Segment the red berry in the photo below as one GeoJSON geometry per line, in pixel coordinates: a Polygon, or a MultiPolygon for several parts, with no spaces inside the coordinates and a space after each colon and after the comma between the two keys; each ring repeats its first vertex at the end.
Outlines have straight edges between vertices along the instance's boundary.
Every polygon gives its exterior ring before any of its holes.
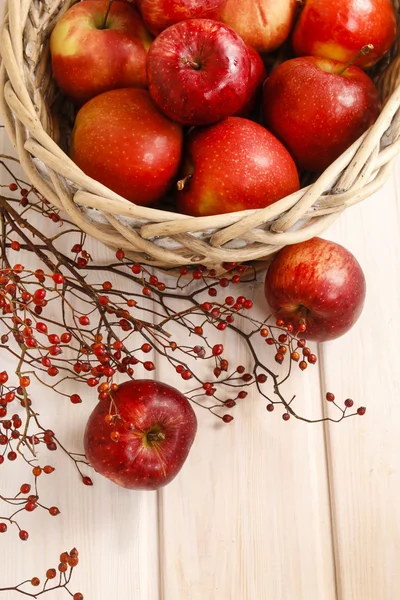
{"type": "Polygon", "coordinates": [[[266,408],[268,412],[273,412],[275,407],[274,408],[274,404],[270,403],[271,404],[268,404],[266,408]]]}
{"type": "Polygon", "coordinates": [[[141,346],[141,350],[145,353],[147,353],[151,352],[152,348],[150,344],[146,343],[141,346]]]}
{"type": "Polygon", "coordinates": [[[73,595],[73,600],[84,600],[84,596],[79,592],[78,592],[73,595]]]}
{"type": "Polygon", "coordinates": [[[290,415],[289,413],[285,413],[282,415],[282,419],[285,421],[288,421],[290,419],[290,415]]]}
{"type": "Polygon", "coordinates": [[[83,316],[79,317],[79,321],[80,325],[85,326],[89,325],[90,324],[90,320],[88,316],[86,315],[81,315],[83,316]]]}
{"type": "Polygon", "coordinates": [[[147,371],[151,371],[155,369],[154,363],[150,361],[146,361],[143,366],[147,371]]]}
{"type": "Polygon", "coordinates": [[[245,399],[247,397],[248,393],[244,391],[240,391],[242,392],[239,392],[238,397],[240,399],[245,399]]]}
{"type": "Polygon", "coordinates": [[[125,255],[122,249],[118,249],[116,253],[116,258],[121,261],[124,259],[125,255]]]}
{"type": "Polygon", "coordinates": [[[186,380],[190,380],[193,376],[191,372],[188,370],[184,370],[182,374],[181,375],[182,379],[186,380]]]}
{"type": "Polygon", "coordinates": [[[213,349],[212,347],[212,352],[213,356],[219,356],[223,353],[224,349],[223,345],[221,344],[216,344],[218,345],[214,345],[213,349]]]}
{"type": "Polygon", "coordinates": [[[12,182],[9,186],[9,190],[12,191],[16,191],[18,188],[17,184],[13,183],[12,182]]]}
{"type": "Polygon", "coordinates": [[[267,380],[267,376],[264,374],[259,374],[257,377],[257,382],[260,384],[264,384],[267,380]]]}
{"type": "Polygon", "coordinates": [[[19,538],[23,541],[24,541],[28,540],[29,536],[28,532],[24,530],[20,530],[19,533],[19,538]]]}
{"type": "Polygon", "coordinates": [[[50,473],[54,472],[55,468],[49,465],[45,465],[47,466],[43,467],[43,470],[45,474],[52,474],[50,473]]]}
{"type": "Polygon", "coordinates": [[[334,402],[335,398],[334,394],[328,392],[326,395],[326,400],[330,402],[334,402]]]}
{"type": "Polygon", "coordinates": [[[83,484],[88,486],[92,486],[93,484],[92,479],[90,477],[86,476],[85,475],[82,479],[83,484]]]}
{"type": "Polygon", "coordinates": [[[49,508],[49,512],[51,516],[56,516],[61,513],[60,512],[58,508],[54,506],[49,508]]]}
{"type": "Polygon", "coordinates": [[[346,399],[344,403],[347,408],[351,408],[354,404],[354,401],[351,399],[346,399]]]}
{"type": "Polygon", "coordinates": [[[68,344],[71,340],[72,337],[70,333],[68,332],[63,332],[61,336],[61,342],[65,344],[68,344]]]}
{"type": "Polygon", "coordinates": [[[304,371],[305,370],[306,370],[308,365],[307,364],[305,361],[301,361],[299,364],[299,368],[304,371]]]}
{"type": "Polygon", "coordinates": [[[105,291],[110,291],[112,288],[112,283],[108,281],[104,281],[106,282],[103,282],[102,286],[105,291]]]}
{"type": "Polygon", "coordinates": [[[30,583],[31,583],[32,586],[36,587],[40,585],[40,581],[39,578],[35,577],[33,578],[32,578],[30,583]]]}
{"type": "Polygon", "coordinates": [[[65,280],[63,275],[60,273],[55,273],[52,277],[53,281],[57,284],[61,284],[64,283],[65,280]]]}
{"type": "Polygon", "coordinates": [[[15,251],[19,251],[20,249],[20,243],[17,241],[12,241],[11,244],[11,249],[15,251]]]}
{"type": "Polygon", "coordinates": [[[222,419],[224,423],[228,423],[232,422],[234,418],[231,415],[227,414],[223,416],[222,419]]]}
{"type": "Polygon", "coordinates": [[[55,569],[48,569],[46,572],[46,578],[50,580],[55,578],[57,574],[57,573],[55,569]]]}
{"type": "Polygon", "coordinates": [[[7,530],[7,525],[4,523],[0,523],[0,533],[5,533],[7,530]]]}
{"type": "Polygon", "coordinates": [[[72,394],[70,397],[70,399],[71,403],[76,404],[80,403],[82,402],[81,397],[77,394],[72,394]]]}
{"type": "Polygon", "coordinates": [[[216,297],[218,292],[217,293],[217,289],[213,287],[210,287],[208,291],[209,296],[214,297],[216,297]]]}
{"type": "Polygon", "coordinates": [[[25,483],[26,484],[22,484],[20,488],[20,492],[23,494],[28,494],[30,492],[31,488],[31,486],[29,484],[25,483]]]}
{"type": "Polygon", "coordinates": [[[361,416],[365,415],[366,411],[366,407],[360,407],[357,409],[357,413],[360,417],[361,416]]]}
{"type": "Polygon", "coordinates": [[[14,451],[10,451],[7,455],[8,460],[13,461],[17,459],[17,453],[14,451]]]}

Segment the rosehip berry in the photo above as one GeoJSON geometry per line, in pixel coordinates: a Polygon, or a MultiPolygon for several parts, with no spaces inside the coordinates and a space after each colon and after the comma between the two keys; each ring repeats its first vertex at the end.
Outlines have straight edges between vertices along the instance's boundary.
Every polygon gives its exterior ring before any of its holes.
{"type": "Polygon", "coordinates": [[[67,344],[71,341],[72,335],[68,332],[63,332],[61,336],[61,342],[65,344],[67,344]]]}
{"type": "Polygon", "coordinates": [[[280,364],[282,364],[284,360],[284,356],[283,354],[278,352],[275,356],[275,361],[280,364]]]}
{"type": "Polygon", "coordinates": [[[50,580],[55,578],[57,574],[57,573],[55,569],[48,569],[46,572],[46,578],[50,580]]]}
{"type": "Polygon", "coordinates": [[[275,404],[270,403],[272,404],[268,404],[266,408],[268,412],[273,412],[275,408],[274,405],[275,404]]]}
{"type": "Polygon", "coordinates": [[[141,346],[141,350],[145,353],[147,353],[151,352],[152,348],[150,344],[146,343],[141,346]]]}
{"type": "Polygon", "coordinates": [[[221,344],[217,344],[213,346],[212,351],[213,356],[219,356],[223,353],[224,349],[223,345],[221,344]]]}
{"type": "Polygon", "coordinates": [[[361,416],[365,415],[366,411],[366,408],[364,407],[360,407],[357,409],[357,413],[360,417],[361,416]]]}
{"type": "Polygon", "coordinates": [[[24,530],[20,530],[19,533],[19,538],[23,541],[27,541],[29,537],[29,536],[28,532],[24,530]]]}
{"type": "Polygon", "coordinates": [[[32,512],[37,508],[37,504],[34,502],[27,502],[25,506],[25,510],[28,512],[32,512]]]}
{"type": "Polygon", "coordinates": [[[92,486],[93,484],[93,482],[91,478],[87,476],[84,476],[82,479],[83,484],[88,486],[92,486]]]}
{"type": "Polygon", "coordinates": [[[226,400],[224,403],[224,405],[228,408],[232,408],[236,406],[236,402],[233,400],[226,400]]]}
{"type": "Polygon", "coordinates": [[[31,486],[29,484],[25,483],[26,484],[22,484],[20,488],[20,492],[23,494],[28,494],[30,492],[31,488],[31,486]]]}
{"type": "Polygon", "coordinates": [[[51,516],[56,516],[60,514],[60,512],[58,508],[54,506],[49,508],[49,512],[51,516]]]}
{"type": "Polygon", "coordinates": [[[233,421],[234,417],[228,414],[227,414],[223,416],[222,419],[224,423],[229,423],[233,421]]]}
{"type": "Polygon", "coordinates": [[[214,297],[216,297],[218,292],[217,293],[217,289],[213,287],[210,287],[208,291],[209,296],[214,297]]]}
{"type": "Polygon", "coordinates": [[[257,377],[257,382],[260,384],[264,384],[267,380],[267,376],[264,374],[259,374],[257,377]]]}
{"type": "Polygon", "coordinates": [[[147,371],[151,371],[155,369],[154,363],[150,361],[146,361],[143,366],[147,371]]]}
{"type": "Polygon", "coordinates": [[[14,451],[10,451],[7,455],[8,460],[13,461],[15,461],[17,458],[17,453],[14,451]]]}
{"type": "Polygon", "coordinates": [[[79,592],[78,592],[73,595],[73,600],[84,600],[84,596],[79,592]]]}
{"type": "Polygon", "coordinates": [[[116,258],[121,261],[124,259],[125,255],[123,250],[122,249],[118,249],[116,252],[116,258]]]}
{"type": "Polygon", "coordinates": [[[55,471],[55,468],[49,465],[47,465],[43,467],[43,470],[45,474],[50,474],[55,471]]]}
{"type": "Polygon", "coordinates": [[[305,361],[301,361],[299,364],[299,368],[303,371],[306,370],[308,365],[307,364],[305,361]]]}
{"type": "Polygon", "coordinates": [[[7,525],[4,523],[0,523],[0,533],[5,533],[7,530],[7,525]]]}
{"type": "Polygon", "coordinates": [[[35,587],[39,586],[40,585],[40,581],[39,578],[35,577],[31,579],[31,585],[35,587]]]}
{"type": "Polygon", "coordinates": [[[68,567],[68,565],[67,564],[62,562],[62,563],[59,564],[58,568],[59,572],[64,573],[67,571],[68,567]]]}
{"type": "Polygon", "coordinates": [[[65,280],[63,275],[60,273],[55,273],[52,277],[53,281],[57,284],[61,284],[64,283],[65,280]]]}
{"type": "Polygon", "coordinates": [[[118,442],[120,437],[120,433],[117,431],[113,431],[112,433],[111,431],[110,437],[114,442],[118,442]]]}
{"type": "Polygon", "coordinates": [[[77,394],[72,394],[70,397],[70,399],[71,403],[76,404],[80,403],[82,402],[81,397],[77,394]]]}
{"type": "Polygon", "coordinates": [[[80,325],[85,326],[89,325],[90,324],[90,320],[88,316],[86,315],[81,315],[83,316],[79,317],[79,321],[80,325]]]}
{"type": "Polygon", "coordinates": [[[308,357],[308,362],[311,364],[315,364],[317,361],[317,356],[314,354],[309,354],[308,357]]]}
{"type": "Polygon", "coordinates": [[[354,404],[354,401],[351,399],[346,399],[344,403],[347,408],[351,408],[354,404]]]}
{"type": "Polygon", "coordinates": [[[140,274],[142,270],[141,266],[138,264],[136,263],[132,265],[131,269],[133,274],[140,274]]]}
{"type": "Polygon", "coordinates": [[[328,392],[326,395],[326,400],[330,402],[334,402],[335,398],[334,394],[328,392]]]}
{"type": "Polygon", "coordinates": [[[290,415],[289,413],[285,413],[282,415],[282,419],[285,421],[288,421],[290,419],[290,415]]]}

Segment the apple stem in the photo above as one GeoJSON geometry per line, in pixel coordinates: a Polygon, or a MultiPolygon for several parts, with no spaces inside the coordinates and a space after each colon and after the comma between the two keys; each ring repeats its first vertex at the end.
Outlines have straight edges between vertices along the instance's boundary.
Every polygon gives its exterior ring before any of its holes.
{"type": "Polygon", "coordinates": [[[149,442],[156,442],[164,440],[166,436],[165,435],[163,432],[159,431],[160,432],[149,432],[146,437],[149,442]]]}
{"type": "Polygon", "coordinates": [[[102,29],[106,29],[107,24],[107,20],[111,9],[112,3],[113,5],[114,0],[109,0],[109,2],[105,16],[102,27],[102,29]]]}
{"type": "Polygon", "coordinates": [[[184,188],[188,180],[189,181],[192,177],[192,175],[189,175],[185,177],[177,182],[177,187],[178,191],[182,191],[184,188]]]}
{"type": "Polygon", "coordinates": [[[355,56],[352,60],[343,67],[343,68],[336,74],[340,76],[359,59],[359,58],[368,54],[375,48],[372,44],[368,44],[363,47],[355,56]]]}
{"type": "Polygon", "coordinates": [[[192,60],[185,57],[183,57],[182,60],[182,64],[187,65],[188,65],[194,69],[195,70],[200,70],[201,66],[198,62],[192,60]]]}

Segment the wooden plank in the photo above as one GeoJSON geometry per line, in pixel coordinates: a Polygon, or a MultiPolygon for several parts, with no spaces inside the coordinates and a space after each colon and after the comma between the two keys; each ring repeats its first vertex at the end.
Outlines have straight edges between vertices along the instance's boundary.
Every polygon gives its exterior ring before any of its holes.
{"type": "Polygon", "coordinates": [[[398,350],[400,290],[400,222],[399,218],[400,182],[399,163],[397,163],[396,178],[389,181],[382,191],[348,212],[326,236],[341,243],[354,253],[365,271],[368,287],[368,293],[364,313],[354,329],[341,339],[325,345],[323,353],[326,385],[343,401],[347,397],[353,398],[356,406],[367,405],[367,414],[363,417],[357,417],[339,425],[328,426],[329,452],[329,472],[331,488],[339,600],[378,600],[397,600],[400,596],[400,573],[398,567],[400,552],[400,506],[398,500],[400,488],[400,464],[398,423],[400,419],[398,350]]]}
{"type": "MultiPolygon", "coordinates": [[[[321,425],[308,425],[294,420],[282,422],[280,409],[269,415],[265,409],[265,401],[254,392],[234,411],[235,421],[228,425],[221,424],[205,411],[198,410],[199,431],[189,458],[178,478],[160,493],[161,523],[162,600],[201,600],[212,598],[235,600],[289,600],[332,600],[336,598],[331,537],[329,503],[323,430],[321,425]]],[[[306,375],[296,372],[288,387],[288,393],[298,393],[302,413],[315,415],[320,409],[318,368],[306,375]]],[[[242,346],[218,332],[217,338],[230,349],[226,357],[238,364],[250,366],[249,357],[242,346]]],[[[240,291],[255,300],[259,316],[265,312],[262,287],[259,283],[250,294],[248,286],[240,291]]],[[[182,384],[178,379],[172,380],[170,370],[158,364],[158,375],[181,388],[182,384]]],[[[265,344],[258,349],[265,353],[265,344]]]]}
{"type": "MultiPolygon", "coordinates": [[[[25,544],[19,540],[16,528],[9,527],[9,531],[0,538],[0,587],[17,583],[37,575],[43,582],[46,569],[58,566],[60,553],[76,546],[80,553],[80,563],[74,574],[71,587],[72,591],[81,591],[87,599],[116,598],[138,600],[159,600],[158,528],[157,497],[155,492],[134,492],[123,489],[88,470],[94,481],[94,487],[83,486],[72,463],[61,451],[53,452],[40,449],[40,465],[50,464],[56,467],[55,473],[49,476],[42,475],[39,482],[43,493],[42,502],[48,506],[57,505],[62,513],[55,518],[38,509],[33,514],[23,513],[20,524],[30,532],[30,538],[25,544]]],[[[87,418],[96,403],[96,393],[88,388],[78,390],[72,385],[64,391],[71,394],[78,391],[84,399],[83,404],[72,406],[67,398],[62,398],[32,381],[32,398],[44,424],[53,429],[69,450],[83,453],[82,437],[87,418]]],[[[15,494],[21,484],[32,479],[29,468],[19,459],[14,463],[5,462],[0,468],[0,494],[15,494]]],[[[87,240],[86,249],[101,263],[113,258],[111,252],[98,242],[87,240]]],[[[15,361],[3,350],[1,369],[15,370],[15,361]]],[[[71,234],[60,243],[61,250],[68,252],[77,239],[71,234]]],[[[31,268],[35,268],[31,256],[27,257],[21,250],[17,259],[31,268]]],[[[0,132],[0,152],[11,153],[9,145],[0,132]]],[[[1,502],[0,516],[9,514],[7,505],[1,502]]],[[[65,593],[61,591],[53,593],[55,600],[64,598],[65,593]]],[[[1,174],[0,183],[9,183],[9,177],[1,174]]],[[[110,276],[110,280],[116,283],[118,277],[110,276]]],[[[24,412],[16,406],[14,412],[24,412]]],[[[39,221],[43,228],[43,218],[39,221]]]]}

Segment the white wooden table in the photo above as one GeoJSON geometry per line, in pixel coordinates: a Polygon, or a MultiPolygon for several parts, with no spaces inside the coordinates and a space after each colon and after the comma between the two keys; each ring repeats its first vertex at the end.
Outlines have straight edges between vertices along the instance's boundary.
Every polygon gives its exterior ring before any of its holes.
{"type": "MultiPolygon", "coordinates": [[[[400,162],[396,172],[381,192],[347,212],[325,235],[347,247],[359,259],[368,280],[368,294],[364,313],[355,328],[343,338],[319,348],[319,368],[290,380],[303,413],[314,412],[324,400],[326,390],[331,390],[342,400],[352,396],[358,405],[367,405],[367,414],[336,425],[309,425],[293,420],[285,424],[278,414],[269,415],[255,391],[236,410],[234,423],[220,428],[206,411],[197,411],[200,429],[188,460],[178,477],[161,492],[129,492],[96,475],[94,488],[82,486],[74,469],[58,452],[42,454],[60,470],[46,479],[44,499],[59,506],[62,514],[55,519],[43,513],[25,519],[31,538],[23,544],[12,530],[0,537],[0,588],[36,576],[43,577],[46,569],[57,565],[59,552],[78,546],[81,560],[74,576],[72,590],[82,592],[86,600],[377,600],[399,600],[400,596],[400,451],[400,371],[399,367],[400,297],[400,162]]],[[[88,392],[82,404],[75,406],[35,386],[41,414],[69,448],[81,452],[84,424],[96,401],[95,393],[88,392]]],[[[0,493],[11,491],[22,483],[16,464],[0,466],[0,493]]],[[[93,240],[87,248],[99,261],[111,256],[109,251],[93,240]]],[[[171,372],[160,364],[155,375],[171,383],[171,372]]],[[[3,128],[0,132],[0,152],[11,152],[3,128]]],[[[8,354],[1,353],[1,369],[14,366],[8,354]]],[[[262,302],[261,283],[251,293],[256,303],[262,302]]],[[[250,359],[237,347],[237,365],[250,359]]],[[[47,596],[55,600],[67,597],[64,591],[58,591],[47,596]]],[[[19,596],[11,591],[0,596],[10,600],[19,596]]]]}

